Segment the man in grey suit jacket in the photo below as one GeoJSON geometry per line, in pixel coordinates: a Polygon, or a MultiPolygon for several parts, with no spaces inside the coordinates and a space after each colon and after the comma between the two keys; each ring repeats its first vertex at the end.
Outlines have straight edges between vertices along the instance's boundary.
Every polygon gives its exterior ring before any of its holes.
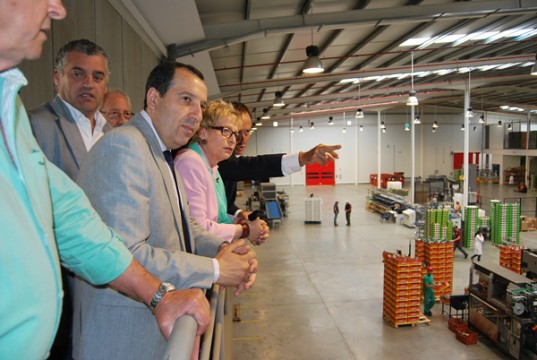
{"type": "MultiPolygon", "coordinates": [[[[190,66],[172,62],[158,65],[151,73],[147,83],[144,110],[136,115],[126,124],[105,135],[91,150],[79,174],[78,181],[99,214],[122,237],[133,254],[151,273],[179,288],[209,288],[215,282],[225,286],[239,287],[237,292],[252,286],[257,268],[255,253],[241,241],[230,244],[203,230],[192,221],[182,221],[190,218],[185,194],[178,173],[176,185],[172,171],[165,158],[163,151],[177,148],[186,144],[199,126],[207,99],[207,88],[200,72],[190,66]],[[187,252],[189,244],[193,254],[187,252]]],[[[142,305],[124,297],[110,288],[96,288],[78,278],[75,286],[74,341],[74,358],[79,359],[160,359],[165,349],[165,339],[151,321],[151,311],[142,305]]]]}
{"type": "MultiPolygon", "coordinates": [[[[113,128],[98,111],[107,90],[107,85],[109,77],[109,62],[108,57],[102,48],[89,40],[82,39],[72,41],[64,45],[58,52],[56,56],[53,77],[57,94],[52,101],[41,106],[29,112],[30,123],[36,140],[48,159],[62,170],[72,179],[76,181],[81,165],[93,145],[106,132],[113,128]]],[[[66,270],[62,270],[62,280],[70,286],[65,286],[65,293],[61,323],[53,346],[51,350],[51,358],[66,359],[71,359],[72,297],[73,275],[66,270]]]]}
{"type": "Polygon", "coordinates": [[[76,180],[81,164],[94,143],[106,132],[113,128],[106,120],[98,110],[106,93],[109,76],[109,61],[107,55],[101,47],[88,40],[83,39],[69,42],[61,48],[56,56],[55,67],[53,76],[57,94],[53,100],[29,112],[32,129],[38,142],[48,159],[65,172],[71,179],[76,180]]]}

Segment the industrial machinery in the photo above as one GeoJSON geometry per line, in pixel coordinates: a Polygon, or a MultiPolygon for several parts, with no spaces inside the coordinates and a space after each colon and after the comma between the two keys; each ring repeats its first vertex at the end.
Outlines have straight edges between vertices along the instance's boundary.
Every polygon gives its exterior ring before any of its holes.
{"type": "Polygon", "coordinates": [[[537,282],[526,277],[492,263],[474,263],[470,270],[469,301],[469,312],[468,323],[492,340],[503,351],[516,359],[537,359],[537,282]]]}
{"type": "Polygon", "coordinates": [[[537,250],[533,249],[522,249],[522,255],[521,264],[522,272],[525,273],[528,278],[532,279],[537,281],[537,250]]]}

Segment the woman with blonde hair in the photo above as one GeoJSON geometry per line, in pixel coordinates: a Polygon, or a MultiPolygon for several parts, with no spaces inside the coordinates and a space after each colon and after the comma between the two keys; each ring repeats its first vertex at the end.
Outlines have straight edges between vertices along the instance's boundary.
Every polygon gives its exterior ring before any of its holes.
{"type": "Polygon", "coordinates": [[[252,221],[246,220],[236,223],[236,219],[227,213],[227,203],[224,185],[218,170],[218,163],[230,157],[234,150],[241,119],[240,114],[231,104],[223,101],[214,101],[208,103],[198,130],[193,137],[187,149],[180,151],[174,161],[175,168],[180,175],[187,195],[192,217],[204,229],[217,235],[229,242],[236,239],[247,238],[254,244],[264,243],[268,236],[268,226],[263,220],[257,219],[252,221]]]}

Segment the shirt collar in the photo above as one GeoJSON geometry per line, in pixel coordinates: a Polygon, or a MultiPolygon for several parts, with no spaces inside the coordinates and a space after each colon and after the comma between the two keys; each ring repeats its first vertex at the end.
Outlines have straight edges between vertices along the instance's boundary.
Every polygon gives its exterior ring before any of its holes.
{"type": "Polygon", "coordinates": [[[142,110],[140,113],[142,116],[146,121],[152,130],[157,139],[159,143],[159,145],[162,151],[166,151],[171,149],[167,149],[157,132],[153,125],[152,121],[149,115],[145,110],[142,110]]]}
{"type": "MultiPolygon", "coordinates": [[[[78,123],[82,122],[85,120],[89,120],[85,115],[65,100],[58,94],[59,99],[63,102],[69,111],[73,119],[78,123]]],[[[106,120],[99,110],[97,110],[94,116],[95,124],[94,133],[102,132],[103,127],[106,125],[106,120]]]]}

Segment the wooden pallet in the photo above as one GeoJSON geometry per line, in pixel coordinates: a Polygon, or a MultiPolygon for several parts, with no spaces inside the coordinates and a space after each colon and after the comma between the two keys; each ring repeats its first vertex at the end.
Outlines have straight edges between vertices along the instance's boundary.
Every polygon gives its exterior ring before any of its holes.
{"type": "Polygon", "coordinates": [[[385,321],[395,328],[397,328],[400,326],[411,326],[413,327],[419,324],[425,324],[429,326],[430,326],[431,320],[426,317],[427,316],[421,315],[420,316],[417,322],[409,322],[407,323],[403,322],[399,322],[395,323],[390,319],[385,316],[383,317],[385,321]]]}
{"type": "Polygon", "coordinates": [[[424,315],[422,315],[424,314],[420,315],[418,323],[423,324],[425,324],[429,326],[431,325],[431,320],[424,315]]]}

